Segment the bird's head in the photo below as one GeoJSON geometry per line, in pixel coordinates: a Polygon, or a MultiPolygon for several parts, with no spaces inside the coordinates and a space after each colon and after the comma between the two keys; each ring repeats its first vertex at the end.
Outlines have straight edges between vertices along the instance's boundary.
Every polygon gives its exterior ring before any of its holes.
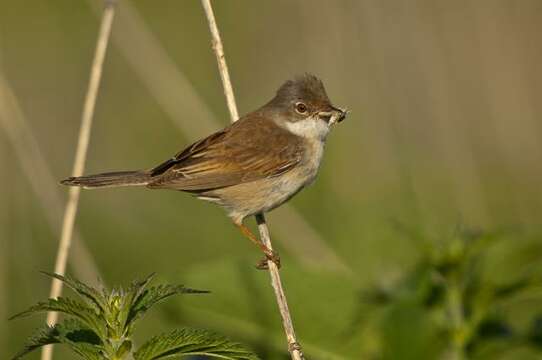
{"type": "Polygon", "coordinates": [[[308,138],[317,138],[324,140],[333,125],[340,122],[346,118],[347,110],[333,106],[327,95],[322,81],[315,76],[310,74],[306,74],[286,82],[279,88],[275,96],[265,107],[273,112],[278,125],[285,128],[296,135],[308,138]]]}

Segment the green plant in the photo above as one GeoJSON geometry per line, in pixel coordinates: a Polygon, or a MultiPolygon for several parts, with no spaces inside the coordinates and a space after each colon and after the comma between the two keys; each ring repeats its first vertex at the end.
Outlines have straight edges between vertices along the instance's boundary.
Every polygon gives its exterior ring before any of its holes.
{"type": "Polygon", "coordinates": [[[539,236],[520,236],[516,233],[485,233],[459,228],[454,231],[452,236],[440,242],[429,240],[419,233],[401,225],[400,231],[422,245],[421,255],[415,266],[398,279],[383,286],[378,285],[362,293],[362,304],[355,322],[374,326],[373,331],[380,334],[379,346],[374,353],[382,354],[383,359],[394,359],[400,353],[403,358],[424,359],[444,358],[458,360],[476,358],[496,358],[506,351],[517,351],[521,348],[537,355],[542,347],[542,316],[536,311],[526,312],[523,304],[527,301],[540,301],[542,297],[539,259],[542,255],[542,244],[539,236]],[[367,318],[369,313],[374,315],[372,324],[367,318]]]}
{"type": "Polygon", "coordinates": [[[70,277],[46,273],[50,276],[61,280],[79,296],[79,300],[61,297],[40,302],[10,319],[23,317],[37,313],[55,311],[68,315],[65,320],[53,326],[46,326],[40,329],[26,341],[24,349],[14,356],[13,360],[18,359],[36,349],[49,344],[64,344],[81,357],[88,360],[119,360],[124,359],[145,360],[182,357],[192,355],[202,355],[224,359],[247,360],[257,359],[258,357],[239,343],[233,342],[208,330],[185,328],[179,329],[153,337],[135,349],[133,337],[135,324],[152,306],[169,297],[180,294],[196,294],[207,293],[207,291],[193,290],[180,285],[166,285],[150,286],[153,274],[140,281],[135,281],[127,288],[102,289],[98,290],[70,277]]]}

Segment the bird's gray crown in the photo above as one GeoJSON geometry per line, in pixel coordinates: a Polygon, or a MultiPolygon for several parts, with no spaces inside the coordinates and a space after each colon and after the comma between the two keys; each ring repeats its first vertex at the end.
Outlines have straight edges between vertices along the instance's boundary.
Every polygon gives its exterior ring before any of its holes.
{"type": "Polygon", "coordinates": [[[289,101],[297,99],[312,103],[329,103],[329,99],[327,95],[323,84],[321,80],[312,74],[307,73],[292,80],[286,81],[278,90],[274,99],[274,102],[280,102],[289,101]]]}

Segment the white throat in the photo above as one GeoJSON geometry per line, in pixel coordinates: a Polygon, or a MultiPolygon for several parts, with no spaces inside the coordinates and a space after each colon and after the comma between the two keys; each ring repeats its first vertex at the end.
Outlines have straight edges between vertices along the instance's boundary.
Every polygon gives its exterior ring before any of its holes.
{"type": "Polygon", "coordinates": [[[283,126],[289,131],[294,134],[301,137],[312,140],[317,140],[324,141],[329,133],[330,129],[329,125],[324,121],[317,117],[310,117],[305,119],[294,122],[285,122],[283,126]]]}

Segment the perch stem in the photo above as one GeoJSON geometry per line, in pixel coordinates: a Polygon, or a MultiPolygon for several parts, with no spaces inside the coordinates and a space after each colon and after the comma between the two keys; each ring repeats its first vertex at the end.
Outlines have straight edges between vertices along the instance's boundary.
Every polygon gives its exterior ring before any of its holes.
{"type": "MultiPolygon", "coordinates": [[[[232,122],[235,122],[239,117],[232,86],[226,62],[221,39],[214,15],[210,0],[201,0],[208,22],[212,38],[213,49],[215,53],[226,99],[232,122]]],[[[291,317],[278,268],[274,261],[268,260],[268,268],[280,313],[288,344],[288,350],[293,360],[300,360],[304,359],[301,349],[296,337],[291,317]]],[[[265,218],[263,214],[258,214],[256,217],[261,240],[264,245],[272,250],[272,245],[268,229],[265,218]]]]}

